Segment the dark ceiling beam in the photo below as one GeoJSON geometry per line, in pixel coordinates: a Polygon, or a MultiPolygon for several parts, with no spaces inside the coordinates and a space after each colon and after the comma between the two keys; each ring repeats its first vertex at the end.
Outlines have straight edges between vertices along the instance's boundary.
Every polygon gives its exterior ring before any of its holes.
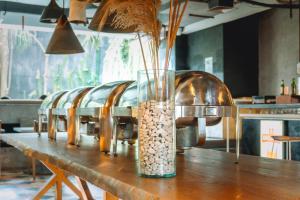
{"type": "Polygon", "coordinates": [[[254,5],[265,7],[273,8],[277,8],[294,9],[298,9],[300,8],[300,4],[296,3],[298,4],[291,4],[287,3],[283,4],[276,3],[278,4],[266,3],[265,3],[253,0],[239,0],[242,2],[248,3],[254,5]]]}
{"type": "Polygon", "coordinates": [[[34,14],[41,14],[44,8],[44,6],[35,5],[20,3],[15,2],[1,1],[0,4],[0,11],[13,12],[19,13],[34,14]]]}
{"type": "MultiPolygon", "coordinates": [[[[161,5],[161,11],[168,10],[170,7],[170,2],[168,2],[161,5]]],[[[190,0],[188,1],[193,2],[206,3],[209,1],[207,0],[190,0]]],[[[179,0],[180,3],[182,3],[186,0],[179,0]]]]}

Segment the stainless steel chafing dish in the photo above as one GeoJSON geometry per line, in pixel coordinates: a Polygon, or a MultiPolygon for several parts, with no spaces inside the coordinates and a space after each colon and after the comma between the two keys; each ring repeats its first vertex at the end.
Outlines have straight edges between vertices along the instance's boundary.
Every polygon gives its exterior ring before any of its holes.
{"type": "Polygon", "coordinates": [[[117,105],[113,107],[112,112],[113,112],[114,122],[114,132],[114,138],[116,138],[123,141],[128,141],[129,144],[133,144],[135,139],[137,138],[137,108],[138,104],[137,99],[137,82],[133,82],[124,92],[120,98],[120,99],[117,105]]]}
{"type": "MultiPolygon", "coordinates": [[[[217,78],[209,73],[198,71],[178,71],[176,74],[175,86],[176,90],[175,105],[177,135],[176,139],[177,147],[180,149],[204,144],[206,136],[206,126],[212,126],[220,122],[222,117],[233,117],[233,102],[231,94],[225,84],[217,78]]],[[[121,135],[124,137],[118,137],[119,139],[128,140],[134,139],[136,132],[135,124],[137,124],[137,86],[135,82],[124,92],[118,105],[113,108],[113,116],[115,121],[114,136],[121,135]]]]}
{"type": "Polygon", "coordinates": [[[117,81],[115,82],[107,83],[97,87],[90,91],[83,99],[79,107],[76,111],[76,132],[75,130],[76,138],[76,145],[80,145],[80,123],[89,123],[93,122],[98,124],[99,130],[89,134],[94,135],[100,140],[100,150],[104,152],[110,152],[111,146],[111,140],[113,136],[113,120],[111,114],[111,107],[117,105],[121,95],[124,91],[133,81],[117,81]]]}
{"type": "Polygon", "coordinates": [[[212,126],[220,122],[223,117],[233,117],[233,100],[230,92],[224,83],[212,74],[200,71],[181,71],[177,73],[175,82],[176,92],[175,100],[176,106],[176,115],[177,137],[177,146],[182,147],[187,147],[204,144],[206,136],[206,126],[212,126]],[[189,131],[181,131],[181,129],[191,128],[198,127],[195,130],[197,134],[189,134],[189,131]],[[189,139],[191,135],[195,136],[194,140],[189,139]]]}
{"type": "Polygon", "coordinates": [[[57,104],[56,108],[52,110],[52,127],[48,129],[48,137],[52,139],[56,139],[56,134],[58,130],[58,120],[63,121],[65,125],[65,129],[67,129],[68,135],[68,139],[67,143],[70,144],[75,144],[75,112],[76,109],[79,105],[84,96],[94,87],[80,87],[82,88],[77,88],[66,93],[61,97],[57,104]]]}
{"type": "Polygon", "coordinates": [[[57,104],[60,99],[67,91],[59,91],[48,96],[42,103],[38,111],[38,124],[37,131],[40,136],[41,132],[46,131],[44,127],[43,129],[43,125],[46,124],[47,126],[47,128],[52,127],[52,109],[56,108],[57,104]]]}

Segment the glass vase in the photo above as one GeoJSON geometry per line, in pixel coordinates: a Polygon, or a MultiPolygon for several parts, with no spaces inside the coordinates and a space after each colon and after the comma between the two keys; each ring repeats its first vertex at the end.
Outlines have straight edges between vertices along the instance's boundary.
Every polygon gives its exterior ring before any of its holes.
{"type": "Polygon", "coordinates": [[[175,113],[175,72],[170,70],[149,70],[147,71],[143,70],[138,72],[138,131],[139,137],[138,141],[139,169],[139,175],[146,177],[172,177],[176,175],[176,169],[175,158],[176,154],[175,113]]]}

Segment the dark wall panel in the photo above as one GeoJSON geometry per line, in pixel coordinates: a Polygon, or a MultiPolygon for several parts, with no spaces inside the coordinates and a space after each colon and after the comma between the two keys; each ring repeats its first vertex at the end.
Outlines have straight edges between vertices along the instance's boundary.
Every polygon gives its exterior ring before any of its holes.
{"type": "Polygon", "coordinates": [[[175,49],[176,65],[176,70],[188,70],[189,68],[187,62],[188,55],[189,51],[187,40],[188,40],[188,35],[180,35],[182,36],[177,36],[175,49]]]}
{"type": "MultiPolygon", "coordinates": [[[[289,136],[293,136],[300,137],[300,121],[288,121],[288,124],[285,131],[289,136]]],[[[300,160],[300,143],[298,142],[294,142],[293,144],[292,142],[291,148],[292,160],[300,160]]]]}
{"type": "Polygon", "coordinates": [[[260,120],[244,119],[246,120],[243,120],[242,130],[241,145],[241,152],[244,154],[259,156],[260,156],[260,120]]]}
{"type": "Polygon", "coordinates": [[[258,26],[259,16],[255,15],[235,21],[203,30],[184,36],[179,37],[176,43],[176,70],[188,69],[205,71],[205,58],[209,57],[213,57],[213,74],[225,82],[232,93],[233,97],[249,96],[258,95],[258,26]]]}
{"type": "Polygon", "coordinates": [[[232,92],[233,96],[236,97],[258,95],[258,28],[259,16],[255,15],[250,17],[244,18],[228,23],[224,24],[224,67],[224,81],[232,92]]]}

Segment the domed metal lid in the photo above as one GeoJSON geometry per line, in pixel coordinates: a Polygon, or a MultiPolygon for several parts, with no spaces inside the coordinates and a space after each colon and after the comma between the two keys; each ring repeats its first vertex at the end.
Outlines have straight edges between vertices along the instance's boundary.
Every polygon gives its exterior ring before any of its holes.
{"type": "Polygon", "coordinates": [[[86,95],[88,91],[89,91],[94,87],[79,87],[81,88],[77,88],[66,93],[61,97],[58,103],[57,108],[64,109],[68,109],[72,107],[76,107],[82,98],[86,95]]]}
{"type": "Polygon", "coordinates": [[[175,84],[176,90],[176,94],[175,99],[176,105],[185,106],[199,105],[214,106],[229,106],[233,105],[233,100],[230,92],[227,87],[223,82],[213,75],[205,72],[199,71],[178,71],[176,77],[175,84]]]}
{"type": "Polygon", "coordinates": [[[40,110],[44,110],[49,109],[56,107],[56,105],[61,97],[63,97],[61,96],[67,92],[68,91],[58,91],[60,92],[56,92],[50,95],[44,100],[43,101],[40,107],[40,110]]]}
{"type": "Polygon", "coordinates": [[[137,82],[134,82],[125,90],[120,99],[118,105],[120,107],[134,107],[138,105],[137,100],[137,82]]]}
{"type": "Polygon", "coordinates": [[[109,104],[116,104],[120,97],[119,95],[125,90],[127,86],[131,84],[134,81],[114,81],[116,82],[112,82],[104,84],[94,88],[94,89],[89,92],[88,93],[83,99],[81,103],[80,108],[92,108],[101,107],[105,106],[109,104]]]}

